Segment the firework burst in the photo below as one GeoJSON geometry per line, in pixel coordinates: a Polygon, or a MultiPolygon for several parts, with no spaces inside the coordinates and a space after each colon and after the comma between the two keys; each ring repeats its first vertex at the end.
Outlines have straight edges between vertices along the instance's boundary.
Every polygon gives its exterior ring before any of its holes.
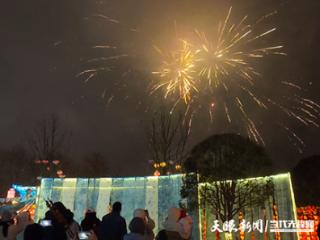
{"type": "MultiPolygon", "coordinates": [[[[152,72],[159,76],[151,91],[163,90],[165,99],[170,95],[175,96],[178,100],[174,102],[172,109],[175,109],[179,101],[184,103],[186,111],[195,113],[201,108],[208,109],[211,122],[222,113],[229,124],[241,121],[241,125],[245,126],[248,137],[264,146],[265,142],[261,129],[262,123],[256,121],[253,112],[261,111],[280,112],[304,125],[318,127],[318,121],[320,106],[308,98],[303,98],[296,94],[294,98],[282,97],[276,100],[269,97],[260,88],[261,82],[256,80],[262,76],[256,67],[256,63],[268,55],[287,55],[282,51],[283,45],[265,45],[264,38],[276,31],[276,27],[270,28],[261,32],[256,31],[257,25],[277,12],[265,15],[252,24],[247,23],[248,17],[244,17],[237,23],[230,22],[232,9],[230,8],[224,20],[220,22],[216,33],[207,35],[204,31],[195,30],[196,41],[181,40],[182,45],[174,51],[164,51],[156,48],[161,57],[160,71],[152,72]],[[210,38],[207,36],[215,36],[210,38]]],[[[285,131],[289,138],[301,153],[304,146],[303,140],[291,129],[281,122],[275,124],[285,131]]],[[[295,90],[302,91],[302,87],[294,83],[283,81],[280,87],[288,87],[295,90]]]]}
{"type": "MultiPolygon", "coordinates": [[[[248,16],[244,16],[240,21],[232,22],[232,8],[230,7],[225,17],[212,32],[189,29],[192,34],[189,38],[174,36],[175,48],[171,49],[158,45],[154,46],[159,58],[158,66],[147,73],[146,80],[152,78],[151,88],[148,88],[147,94],[152,95],[157,92],[157,96],[146,100],[147,95],[143,94],[138,103],[145,102],[148,110],[156,107],[151,103],[153,99],[158,104],[158,97],[163,98],[171,109],[170,113],[177,111],[185,111],[185,116],[191,116],[190,124],[199,114],[202,124],[204,112],[212,122],[219,120],[230,130],[245,134],[250,138],[260,144],[265,144],[264,126],[266,122],[259,116],[275,116],[274,121],[267,122],[268,126],[272,124],[280,128],[298,150],[302,151],[304,144],[303,139],[286,123],[277,119],[290,119],[302,125],[319,127],[320,105],[306,97],[299,96],[305,93],[304,88],[293,82],[283,81],[279,84],[264,81],[258,63],[268,60],[265,56],[272,55],[285,55],[282,44],[268,44],[269,38],[277,29],[276,27],[266,28],[260,23],[277,12],[265,15],[253,23],[249,23],[248,16]],[[271,87],[276,90],[270,92],[271,87]],[[152,71],[152,76],[148,75],[152,71]],[[284,96],[285,91],[288,95],[284,96]]],[[[119,95],[118,91],[125,95],[124,100],[128,99],[128,95],[141,96],[138,94],[132,94],[136,88],[145,90],[150,82],[143,80],[143,84],[138,86],[137,81],[133,74],[134,71],[123,69],[124,60],[131,66],[135,60],[135,53],[144,59],[139,50],[128,49],[124,52],[120,47],[109,44],[99,44],[92,47],[107,56],[93,58],[88,61],[85,70],[78,74],[87,82],[103,72],[112,72],[112,78],[115,82],[113,88],[109,86],[102,92],[102,97],[107,99],[108,106],[119,95]],[[122,71],[121,76],[113,77],[114,72],[122,71]]],[[[94,15],[116,26],[123,24],[122,21],[100,14],[94,15]]],[[[121,25],[134,34],[146,32],[121,25]]]]}
{"type": "Polygon", "coordinates": [[[205,33],[197,30],[195,31],[201,46],[198,51],[198,59],[199,75],[202,79],[207,80],[210,86],[218,87],[221,83],[226,90],[228,88],[224,80],[226,79],[230,79],[230,75],[234,77],[235,76],[253,84],[254,78],[255,77],[260,75],[252,65],[250,60],[263,57],[270,54],[277,54],[286,55],[279,50],[284,46],[280,45],[256,48],[251,46],[256,41],[270,34],[276,30],[276,28],[272,28],[259,34],[255,34],[254,27],[255,25],[246,24],[247,16],[245,16],[238,24],[230,23],[230,17],[232,8],[231,7],[224,21],[219,23],[216,39],[209,40],[205,33]]]}
{"type": "Polygon", "coordinates": [[[152,88],[152,93],[160,88],[164,88],[165,92],[164,97],[166,98],[170,95],[174,94],[178,91],[180,99],[182,99],[187,103],[191,100],[193,92],[198,92],[195,81],[194,76],[196,72],[195,65],[196,57],[196,53],[188,42],[184,40],[178,41],[181,45],[177,50],[173,51],[166,51],[156,47],[155,48],[160,55],[161,55],[163,60],[159,72],[158,70],[152,73],[159,76],[160,81],[155,84],[152,88]]]}

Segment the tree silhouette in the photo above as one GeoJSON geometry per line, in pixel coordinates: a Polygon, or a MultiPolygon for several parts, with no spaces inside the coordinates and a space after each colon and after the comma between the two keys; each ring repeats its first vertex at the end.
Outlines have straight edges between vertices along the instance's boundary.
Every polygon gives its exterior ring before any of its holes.
{"type": "Polygon", "coordinates": [[[35,126],[30,133],[28,139],[28,145],[31,152],[32,157],[38,166],[40,176],[55,177],[57,176],[57,171],[61,170],[61,164],[66,154],[67,144],[67,140],[70,135],[70,133],[63,128],[61,122],[58,117],[54,113],[48,117],[41,120],[36,123],[35,126]]]}
{"type": "Polygon", "coordinates": [[[185,158],[186,150],[186,146],[188,141],[190,130],[190,121],[191,119],[184,115],[180,114],[175,115],[162,109],[160,112],[155,114],[152,119],[150,126],[147,133],[148,137],[149,148],[151,152],[153,159],[152,164],[158,164],[165,163],[165,167],[159,168],[162,172],[160,173],[163,174],[171,173],[175,170],[170,169],[181,163],[185,158]]]}
{"type": "Polygon", "coordinates": [[[88,155],[79,163],[79,167],[77,175],[81,177],[95,178],[100,177],[105,177],[107,176],[109,172],[108,163],[106,157],[102,154],[98,152],[94,152],[94,153],[88,155]]]}
{"type": "Polygon", "coordinates": [[[13,184],[34,185],[36,181],[35,176],[36,176],[35,171],[35,167],[34,163],[32,159],[26,150],[21,146],[17,145],[7,149],[0,149],[0,160],[1,164],[0,173],[0,183],[1,181],[0,192],[1,194],[5,194],[8,189],[13,184]]]}
{"type": "Polygon", "coordinates": [[[235,134],[224,134],[212,136],[195,146],[192,150],[184,165],[186,172],[187,172],[181,194],[183,198],[188,198],[189,208],[193,209],[197,207],[198,201],[195,194],[199,183],[201,185],[199,193],[201,198],[200,207],[205,210],[208,206],[217,217],[223,221],[230,220],[241,211],[259,205],[263,206],[265,200],[273,194],[273,185],[272,180],[268,178],[264,178],[257,181],[244,178],[265,176],[271,172],[271,160],[268,156],[264,148],[260,146],[248,139],[235,134]]]}
{"type": "Polygon", "coordinates": [[[320,167],[320,155],[315,155],[303,159],[299,161],[297,165],[293,168],[292,173],[293,188],[295,193],[295,198],[297,206],[315,205],[319,205],[320,199],[320,185],[319,187],[320,179],[320,175],[319,171],[320,167]]]}

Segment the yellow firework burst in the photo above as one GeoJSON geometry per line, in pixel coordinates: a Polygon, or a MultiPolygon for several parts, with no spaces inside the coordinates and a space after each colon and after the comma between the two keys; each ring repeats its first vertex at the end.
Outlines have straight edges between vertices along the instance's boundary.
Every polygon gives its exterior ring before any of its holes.
{"type": "MultiPolygon", "coordinates": [[[[259,74],[250,63],[252,58],[261,58],[269,54],[284,54],[278,51],[283,47],[282,45],[256,48],[251,45],[253,42],[275,31],[277,28],[272,28],[259,34],[255,34],[253,29],[256,25],[246,24],[247,15],[237,24],[230,22],[231,10],[233,9],[230,7],[225,20],[219,23],[216,39],[210,40],[204,32],[196,31],[197,36],[200,41],[198,67],[199,65],[199,74],[202,79],[208,79],[210,87],[211,85],[216,87],[221,84],[227,89],[228,88],[224,80],[227,77],[234,76],[238,76],[252,84],[255,76],[259,75],[259,74]]],[[[270,15],[263,16],[258,22],[270,15]]]]}
{"type": "Polygon", "coordinates": [[[194,77],[196,71],[195,67],[196,53],[188,42],[184,40],[178,41],[181,45],[175,50],[171,51],[163,50],[155,46],[155,48],[159,53],[163,59],[158,71],[154,71],[153,74],[159,75],[159,79],[152,88],[152,92],[153,92],[159,89],[164,89],[165,93],[165,98],[177,92],[179,93],[179,98],[184,100],[187,103],[192,97],[192,91],[198,91],[194,77]]]}

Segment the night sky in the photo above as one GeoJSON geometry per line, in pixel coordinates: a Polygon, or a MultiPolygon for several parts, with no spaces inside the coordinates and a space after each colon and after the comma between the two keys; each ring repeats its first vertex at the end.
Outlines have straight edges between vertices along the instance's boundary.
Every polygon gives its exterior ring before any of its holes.
{"type": "MultiPolygon", "coordinates": [[[[146,137],[146,128],[150,114],[144,110],[154,108],[152,97],[145,93],[148,77],[155,60],[151,50],[154,43],[166,44],[173,31],[175,22],[182,33],[188,27],[192,28],[198,26],[208,28],[212,20],[223,17],[232,4],[235,15],[243,16],[247,14],[255,19],[276,9],[279,13],[270,19],[267,24],[278,26],[278,30],[273,36],[273,40],[285,46],[286,57],[269,58],[259,67],[267,84],[265,91],[273,92],[281,95],[273,83],[281,81],[295,82],[304,87],[303,94],[320,103],[319,91],[320,87],[319,77],[320,57],[319,53],[320,33],[320,0],[210,0],[163,0],[159,1],[141,0],[111,0],[107,1],[79,0],[54,0],[50,1],[38,0],[10,0],[1,2],[0,13],[0,76],[1,82],[0,93],[1,97],[0,106],[0,147],[8,147],[23,142],[25,137],[36,121],[52,113],[56,113],[62,121],[65,128],[72,131],[72,155],[75,161],[85,153],[97,151],[105,154],[109,160],[112,171],[119,175],[133,175],[150,174],[147,163],[150,158],[147,148],[146,137]],[[100,74],[86,83],[76,74],[90,67],[89,59],[97,57],[128,53],[129,57],[112,62],[115,70],[100,74]],[[97,49],[92,46],[106,44],[116,47],[116,49],[97,49]],[[117,21],[99,17],[101,14],[117,21]],[[114,96],[111,103],[107,104],[108,98],[114,96]],[[104,90],[107,97],[101,97],[104,90]]],[[[277,167],[281,170],[291,168],[301,157],[319,154],[319,144],[320,130],[314,127],[306,127],[284,117],[280,119],[297,132],[305,142],[306,146],[302,155],[288,141],[285,135],[268,123],[276,117],[269,113],[258,117],[266,139],[267,147],[277,167]]],[[[211,134],[229,131],[219,122],[212,127],[201,123],[201,118],[198,118],[192,133],[190,144],[195,144],[211,134]]]]}

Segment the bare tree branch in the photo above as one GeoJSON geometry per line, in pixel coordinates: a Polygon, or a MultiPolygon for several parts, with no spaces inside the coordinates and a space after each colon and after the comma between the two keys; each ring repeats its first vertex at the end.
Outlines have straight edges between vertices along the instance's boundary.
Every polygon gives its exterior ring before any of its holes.
{"type": "Polygon", "coordinates": [[[154,163],[159,163],[163,162],[167,163],[172,162],[181,164],[185,157],[186,147],[188,140],[190,132],[190,127],[189,120],[185,118],[187,117],[180,114],[177,116],[166,112],[163,110],[153,116],[150,126],[147,133],[149,145],[152,155],[154,163]]]}
{"type": "Polygon", "coordinates": [[[29,148],[31,149],[31,153],[34,160],[48,160],[49,162],[46,167],[49,169],[53,167],[52,160],[61,160],[61,158],[65,153],[65,145],[67,138],[67,132],[63,129],[57,116],[53,114],[48,117],[37,122],[37,123],[30,134],[28,141],[29,148]]]}

